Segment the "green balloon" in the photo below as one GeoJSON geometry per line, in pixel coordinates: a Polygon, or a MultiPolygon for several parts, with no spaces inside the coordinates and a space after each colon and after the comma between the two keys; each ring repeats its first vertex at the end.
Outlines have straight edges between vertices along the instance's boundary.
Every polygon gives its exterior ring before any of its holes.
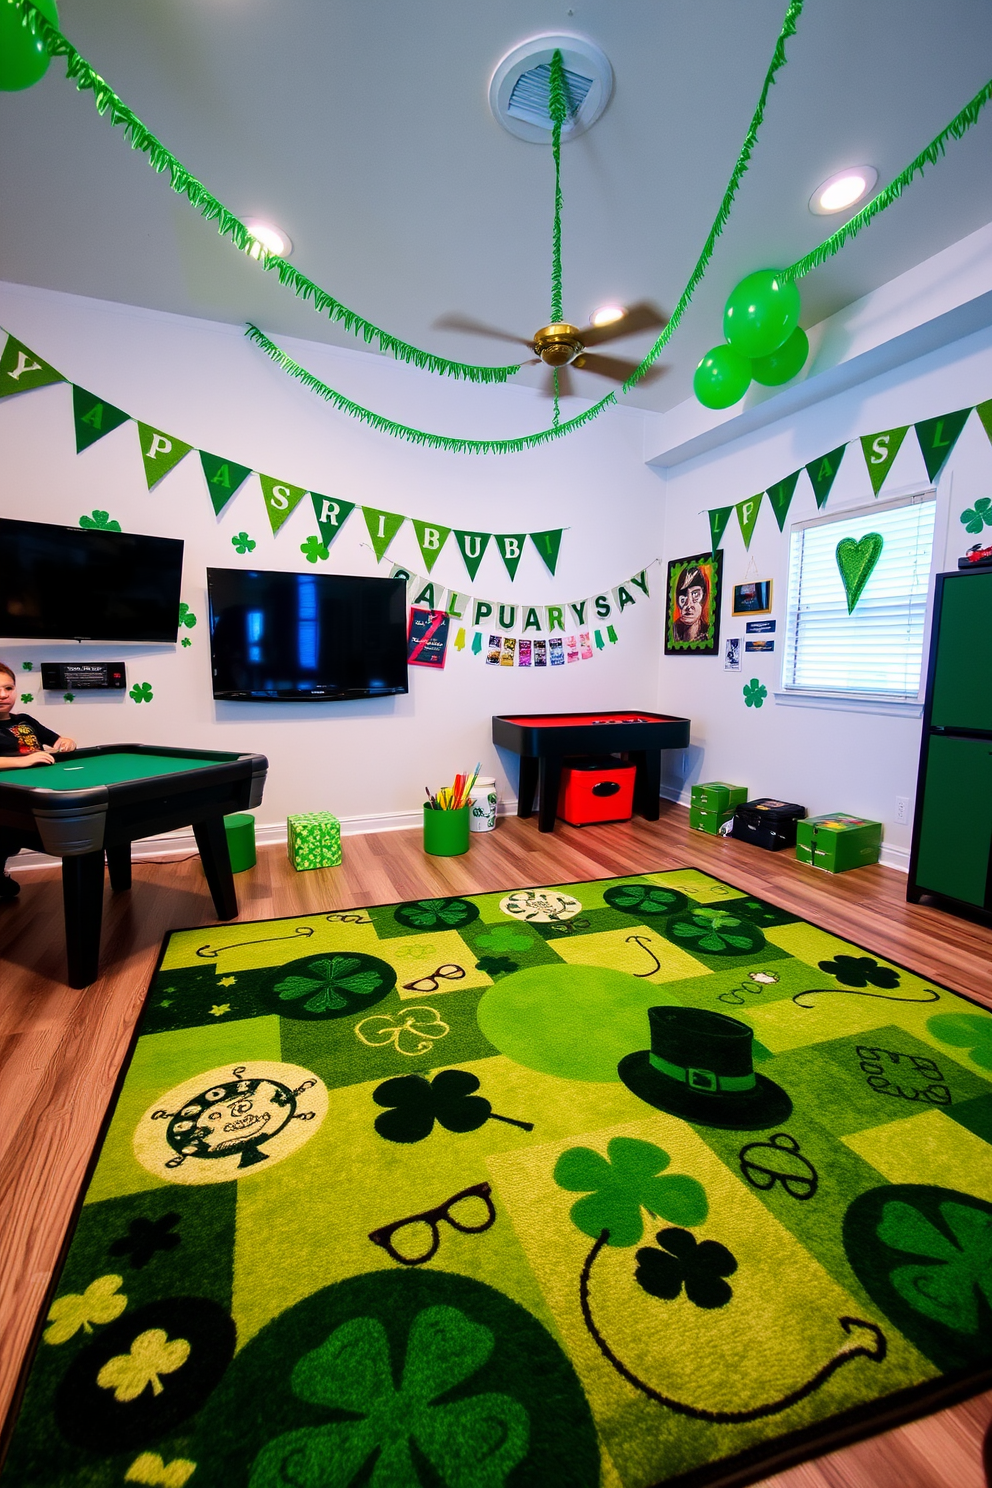
{"type": "MultiPolygon", "coordinates": [[[[7,91],[23,90],[38,82],[47,69],[50,58],[45,44],[32,26],[23,26],[19,9],[5,0],[0,0],[0,90],[7,91]]],[[[33,0],[47,21],[56,27],[60,25],[55,0],[33,0]]]]}
{"type": "Polygon", "coordinates": [[[712,409],[723,409],[739,401],[747,390],[751,380],[751,365],[748,359],[732,346],[723,343],[713,348],[702,358],[694,373],[693,386],[696,397],[705,406],[712,409]]]}
{"type": "Polygon", "coordinates": [[[782,346],[767,356],[752,360],[752,374],[756,382],[766,386],[778,386],[791,380],[805,364],[809,351],[808,337],[798,325],[782,346]]]}
{"type": "Polygon", "coordinates": [[[723,325],[725,337],[741,354],[752,359],[767,356],[783,345],[797,325],[801,307],[799,291],[794,282],[784,280],[778,270],[767,269],[750,274],[737,285],[726,302],[723,325]]]}

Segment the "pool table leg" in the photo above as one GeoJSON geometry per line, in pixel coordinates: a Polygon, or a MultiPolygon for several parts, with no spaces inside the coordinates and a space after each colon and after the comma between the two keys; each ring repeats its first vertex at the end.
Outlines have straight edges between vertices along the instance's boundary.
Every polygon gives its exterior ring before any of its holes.
{"type": "Polygon", "coordinates": [[[555,824],[563,758],[559,755],[541,756],[539,772],[539,831],[543,833],[553,832],[555,824]]]}
{"type": "Polygon", "coordinates": [[[659,806],[661,767],[661,759],[660,750],[629,751],[629,757],[636,763],[635,792],[634,810],[651,822],[659,819],[659,806]]]}
{"type": "Polygon", "coordinates": [[[62,858],[62,877],[66,947],[69,986],[83,989],[98,978],[104,879],[104,854],[102,850],[62,858]]]}
{"type": "Polygon", "coordinates": [[[218,920],[230,920],[238,915],[238,907],[223,816],[214,816],[193,824],[193,829],[203,869],[212,897],[218,920]]]}
{"type": "Polygon", "coordinates": [[[105,848],[111,886],[114,892],[128,891],[132,886],[131,843],[126,843],[105,848]]]}
{"type": "Polygon", "coordinates": [[[525,755],[520,757],[517,816],[523,818],[529,818],[533,813],[535,792],[538,780],[538,759],[534,756],[525,755]]]}

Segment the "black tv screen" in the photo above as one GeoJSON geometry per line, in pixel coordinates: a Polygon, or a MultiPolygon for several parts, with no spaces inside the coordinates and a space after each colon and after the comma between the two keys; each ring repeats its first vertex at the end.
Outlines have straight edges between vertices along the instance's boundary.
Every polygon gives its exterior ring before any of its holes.
{"type": "Polygon", "coordinates": [[[225,700],[270,701],[322,701],[367,698],[408,692],[405,580],[316,573],[287,573],[253,570],[207,569],[214,698],[225,700]]]}
{"type": "Polygon", "coordinates": [[[177,636],[184,545],[182,540],[0,518],[0,635],[7,638],[153,642],[176,642],[177,636]]]}

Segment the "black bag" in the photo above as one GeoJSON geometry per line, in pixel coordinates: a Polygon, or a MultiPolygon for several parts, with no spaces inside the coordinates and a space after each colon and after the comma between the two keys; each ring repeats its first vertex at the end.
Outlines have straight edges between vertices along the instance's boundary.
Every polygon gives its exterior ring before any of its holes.
{"type": "Polygon", "coordinates": [[[738,806],[734,813],[732,837],[772,851],[795,846],[797,834],[796,822],[807,815],[806,807],[771,798],[761,798],[738,806]]]}

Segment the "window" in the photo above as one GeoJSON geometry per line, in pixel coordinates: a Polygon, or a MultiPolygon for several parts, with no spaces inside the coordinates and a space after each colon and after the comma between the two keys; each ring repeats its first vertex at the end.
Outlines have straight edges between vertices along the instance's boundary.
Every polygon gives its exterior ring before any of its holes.
{"type": "Polygon", "coordinates": [[[783,686],[791,694],[806,692],[914,702],[919,696],[935,516],[933,490],[901,500],[798,524],[792,529],[783,686]],[[858,543],[869,533],[879,533],[884,545],[851,614],[837,559],[838,544],[846,538],[858,543]]]}

